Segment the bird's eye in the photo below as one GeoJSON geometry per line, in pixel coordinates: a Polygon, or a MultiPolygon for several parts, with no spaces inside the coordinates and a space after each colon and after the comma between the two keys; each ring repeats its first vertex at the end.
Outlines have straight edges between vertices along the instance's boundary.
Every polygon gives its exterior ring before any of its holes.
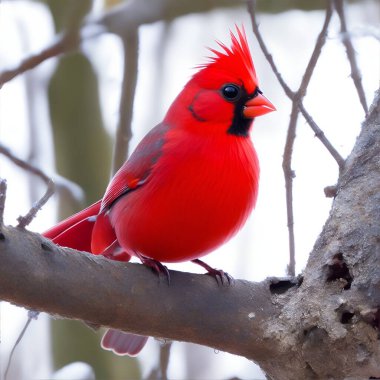
{"type": "Polygon", "coordinates": [[[224,98],[229,101],[233,101],[237,100],[240,97],[241,91],[240,87],[234,84],[227,84],[222,87],[221,91],[224,98]]]}

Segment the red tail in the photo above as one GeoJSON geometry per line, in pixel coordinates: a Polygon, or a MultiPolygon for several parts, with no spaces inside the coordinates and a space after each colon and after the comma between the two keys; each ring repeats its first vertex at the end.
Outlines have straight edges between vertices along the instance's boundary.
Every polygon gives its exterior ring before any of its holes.
{"type": "MultiPolygon", "coordinates": [[[[102,214],[99,215],[101,204],[100,200],[87,208],[59,223],[44,233],[43,236],[51,240],[55,243],[61,246],[67,247],[81,251],[85,251],[96,254],[103,254],[111,259],[123,261],[129,261],[130,255],[122,251],[117,242],[115,234],[107,218],[102,214]],[[95,230],[94,238],[92,237],[95,224],[97,226],[95,230]],[[98,220],[98,223],[94,223],[98,220]]],[[[123,355],[136,356],[144,346],[148,338],[143,336],[125,333],[117,330],[109,329],[104,335],[102,342],[103,348],[114,352],[119,355],[123,355]]]]}
{"type": "Polygon", "coordinates": [[[55,243],[61,246],[72,248],[77,250],[91,252],[91,245],[92,233],[95,222],[101,206],[101,201],[99,201],[56,225],[44,233],[43,236],[51,240],[55,243]]]}
{"type": "Polygon", "coordinates": [[[128,333],[117,330],[112,329],[108,329],[103,336],[101,344],[102,348],[108,350],[113,351],[115,354],[120,355],[136,356],[144,347],[149,337],[128,333]]]}

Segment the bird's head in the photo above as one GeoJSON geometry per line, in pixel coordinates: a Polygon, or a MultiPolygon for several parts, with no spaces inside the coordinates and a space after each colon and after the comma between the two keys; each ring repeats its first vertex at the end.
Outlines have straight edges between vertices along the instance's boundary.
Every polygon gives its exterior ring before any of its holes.
{"type": "Polygon", "coordinates": [[[179,107],[185,107],[186,117],[195,128],[200,124],[207,123],[208,126],[227,127],[227,133],[240,136],[248,136],[250,127],[254,118],[275,110],[273,104],[264,96],[258,85],[258,81],[253,63],[244,29],[236,27],[236,35],[231,32],[231,46],[229,47],[218,41],[221,50],[209,49],[214,55],[207,63],[199,66],[199,71],[190,79],[169,110],[166,119],[174,120],[179,107]]]}

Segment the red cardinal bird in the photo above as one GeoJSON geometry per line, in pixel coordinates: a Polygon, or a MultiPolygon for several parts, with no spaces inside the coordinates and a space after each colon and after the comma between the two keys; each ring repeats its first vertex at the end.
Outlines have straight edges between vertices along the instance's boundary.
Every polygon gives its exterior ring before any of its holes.
{"type": "MultiPolygon", "coordinates": [[[[222,280],[225,274],[208,266],[199,259],[228,240],[241,228],[255,205],[258,189],[259,166],[257,157],[249,135],[253,119],[276,109],[261,93],[244,30],[237,28],[237,35],[231,34],[231,48],[219,42],[222,51],[210,49],[214,55],[189,81],[170,107],[163,121],[147,134],[110,182],[103,199],[45,232],[44,236],[53,240],[57,244],[106,256],[117,260],[126,261],[135,256],[158,272],[169,274],[161,262],[179,262],[191,260],[207,269],[209,273],[222,280]]],[[[102,346],[119,354],[136,355],[143,347],[147,338],[110,329],[102,339],[102,346]]]]}

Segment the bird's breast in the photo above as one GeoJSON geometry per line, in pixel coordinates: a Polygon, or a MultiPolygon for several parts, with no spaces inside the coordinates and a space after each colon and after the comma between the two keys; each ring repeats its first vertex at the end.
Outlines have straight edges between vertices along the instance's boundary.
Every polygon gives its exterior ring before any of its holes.
{"type": "Polygon", "coordinates": [[[249,138],[227,135],[219,137],[200,138],[190,135],[178,136],[174,130],[173,135],[169,135],[163,147],[162,155],[152,170],[150,177],[143,186],[127,195],[115,204],[110,214],[119,242],[129,253],[137,252],[162,262],[174,262],[190,260],[206,254],[226,241],[240,229],[254,206],[257,197],[259,168],[255,151],[249,138]]]}

